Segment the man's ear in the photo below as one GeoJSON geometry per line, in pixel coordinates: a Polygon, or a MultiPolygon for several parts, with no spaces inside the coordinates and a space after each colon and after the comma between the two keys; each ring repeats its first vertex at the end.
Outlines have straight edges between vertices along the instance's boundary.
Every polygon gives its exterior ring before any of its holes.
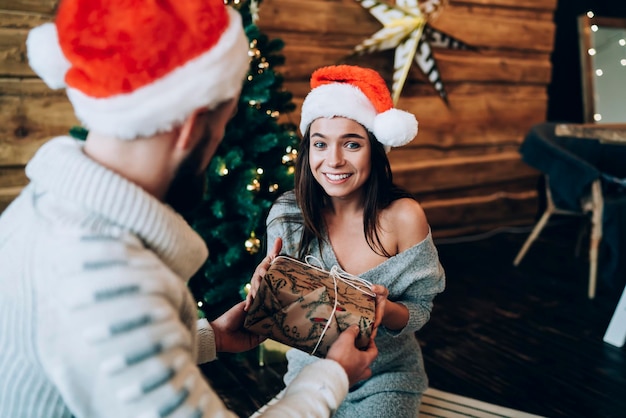
{"type": "Polygon", "coordinates": [[[178,135],[176,141],[176,147],[182,150],[186,150],[192,148],[197,140],[197,138],[194,138],[194,127],[200,113],[200,109],[197,109],[183,121],[182,125],[178,128],[179,130],[178,135]]]}

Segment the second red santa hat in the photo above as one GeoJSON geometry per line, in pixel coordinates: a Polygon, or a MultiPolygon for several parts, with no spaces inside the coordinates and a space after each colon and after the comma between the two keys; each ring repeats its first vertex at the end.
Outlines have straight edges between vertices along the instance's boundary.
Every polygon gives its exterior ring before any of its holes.
{"type": "Polygon", "coordinates": [[[374,70],[357,66],[345,65],[321,67],[312,74],[310,83],[312,89],[303,102],[301,114],[300,130],[304,134],[315,119],[322,117],[330,118],[335,117],[345,117],[360,123],[378,139],[386,148],[402,146],[412,141],[417,134],[418,128],[418,122],[413,114],[394,108],[392,99],[384,79],[374,70]]]}

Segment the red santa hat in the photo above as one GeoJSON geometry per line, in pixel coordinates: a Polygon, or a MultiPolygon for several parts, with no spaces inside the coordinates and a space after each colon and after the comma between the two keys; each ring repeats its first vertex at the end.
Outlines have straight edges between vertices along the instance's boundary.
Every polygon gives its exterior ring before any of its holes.
{"type": "Polygon", "coordinates": [[[300,130],[304,134],[314,120],[321,117],[345,117],[353,120],[361,124],[377,138],[387,149],[404,145],[414,139],[418,130],[418,124],[414,114],[394,108],[392,98],[384,80],[375,70],[349,65],[339,65],[320,68],[313,73],[310,82],[312,89],[303,102],[301,114],[300,130]]]}
{"type": "Polygon", "coordinates": [[[141,0],[61,0],[55,21],[30,30],[27,42],[29,65],[53,89],[65,88],[78,118],[89,130],[123,139],[131,139],[169,130],[199,108],[213,108],[222,102],[239,95],[249,65],[248,44],[239,13],[224,4],[224,0],[162,0],[157,2],[141,0]]]}

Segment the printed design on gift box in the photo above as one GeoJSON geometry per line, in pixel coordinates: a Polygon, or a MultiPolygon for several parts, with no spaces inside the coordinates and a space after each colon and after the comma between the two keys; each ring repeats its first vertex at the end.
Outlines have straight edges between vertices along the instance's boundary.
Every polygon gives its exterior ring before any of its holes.
{"type": "Polygon", "coordinates": [[[274,261],[262,281],[255,298],[248,312],[245,323],[247,329],[319,357],[324,357],[330,346],[342,331],[351,325],[357,324],[361,331],[356,346],[363,347],[368,345],[374,321],[375,305],[374,295],[369,288],[370,283],[334,268],[330,272],[286,256],[279,256],[274,261]]]}

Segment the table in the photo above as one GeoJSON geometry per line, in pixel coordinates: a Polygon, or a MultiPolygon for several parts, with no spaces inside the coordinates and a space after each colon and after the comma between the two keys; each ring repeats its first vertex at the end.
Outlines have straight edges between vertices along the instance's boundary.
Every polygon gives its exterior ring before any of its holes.
{"type": "Polygon", "coordinates": [[[610,143],[626,145],[626,124],[570,124],[562,123],[556,125],[555,130],[556,136],[565,136],[589,139],[596,139],[604,143],[610,143]]]}
{"type": "MultiPolygon", "coordinates": [[[[604,143],[622,144],[626,146],[626,124],[557,124],[555,128],[555,134],[558,136],[566,136],[580,138],[596,139],[604,143]]],[[[603,341],[617,347],[622,347],[626,341],[626,287],[625,287],[610,322],[603,338],[603,341]]]]}

